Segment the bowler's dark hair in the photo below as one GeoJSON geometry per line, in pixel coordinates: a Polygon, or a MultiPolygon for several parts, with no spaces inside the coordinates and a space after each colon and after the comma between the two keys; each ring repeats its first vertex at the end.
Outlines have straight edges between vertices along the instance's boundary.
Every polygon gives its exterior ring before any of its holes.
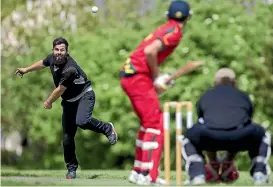
{"type": "Polygon", "coordinates": [[[53,42],[53,49],[56,45],[65,44],[66,46],[66,50],[68,50],[68,47],[69,45],[66,39],[62,37],[60,37],[56,38],[53,42]]]}

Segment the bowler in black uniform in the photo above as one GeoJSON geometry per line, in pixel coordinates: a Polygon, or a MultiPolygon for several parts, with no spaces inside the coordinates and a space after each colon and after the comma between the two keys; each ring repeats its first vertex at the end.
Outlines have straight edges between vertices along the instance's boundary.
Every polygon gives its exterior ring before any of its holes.
{"type": "Polygon", "coordinates": [[[76,62],[68,53],[68,41],[61,37],[55,39],[53,42],[53,48],[52,53],[47,56],[44,60],[41,60],[26,68],[18,68],[15,73],[21,77],[28,72],[40,70],[49,67],[51,71],[56,89],[55,89],[44,103],[44,109],[51,109],[54,102],[60,97],[62,97],[62,102],[63,112],[62,116],[63,138],[64,157],[68,172],[66,176],[67,179],[72,179],[76,178],[76,171],[78,167],[78,163],[75,152],[75,145],[74,138],[78,127],[85,129],[91,130],[95,132],[104,134],[109,140],[110,144],[114,145],[117,141],[118,137],[113,125],[111,122],[104,122],[92,117],[92,113],[95,103],[95,94],[91,86],[91,82],[87,77],[85,73],[76,62]]]}

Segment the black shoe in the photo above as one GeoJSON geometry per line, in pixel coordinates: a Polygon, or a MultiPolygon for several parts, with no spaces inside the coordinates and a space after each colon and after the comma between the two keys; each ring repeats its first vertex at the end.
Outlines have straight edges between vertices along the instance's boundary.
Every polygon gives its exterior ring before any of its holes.
{"type": "Polygon", "coordinates": [[[111,128],[111,134],[109,135],[107,135],[107,137],[111,145],[117,144],[116,143],[118,139],[118,136],[115,130],[114,125],[110,122],[107,124],[111,125],[112,130],[111,128]]]}
{"type": "Polygon", "coordinates": [[[76,171],[74,170],[70,170],[72,171],[68,171],[68,173],[66,175],[66,179],[75,179],[76,177],[76,171]]]}

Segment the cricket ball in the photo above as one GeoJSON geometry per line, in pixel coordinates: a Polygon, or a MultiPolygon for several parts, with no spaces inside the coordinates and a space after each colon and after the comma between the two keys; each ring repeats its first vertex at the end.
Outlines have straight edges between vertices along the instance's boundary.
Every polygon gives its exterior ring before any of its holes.
{"type": "Polygon", "coordinates": [[[98,11],[98,7],[96,6],[92,6],[91,10],[93,13],[97,13],[98,11]]]}

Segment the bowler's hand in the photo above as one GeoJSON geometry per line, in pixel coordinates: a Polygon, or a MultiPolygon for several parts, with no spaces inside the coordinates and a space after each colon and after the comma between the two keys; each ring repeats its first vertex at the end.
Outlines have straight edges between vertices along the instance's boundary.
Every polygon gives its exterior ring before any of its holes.
{"type": "Polygon", "coordinates": [[[15,75],[18,75],[22,78],[25,73],[27,73],[27,68],[18,68],[15,73],[15,75]]]}
{"type": "Polygon", "coordinates": [[[44,108],[47,109],[51,109],[52,107],[52,103],[51,103],[47,101],[45,101],[44,104],[44,108]]]}

